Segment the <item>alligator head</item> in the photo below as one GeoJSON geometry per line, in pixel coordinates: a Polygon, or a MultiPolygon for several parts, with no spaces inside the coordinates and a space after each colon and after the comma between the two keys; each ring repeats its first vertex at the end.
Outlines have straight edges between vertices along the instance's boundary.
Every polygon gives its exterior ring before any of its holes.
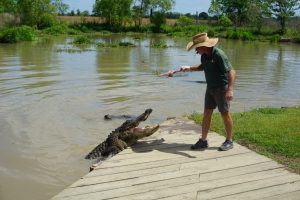
{"type": "Polygon", "coordinates": [[[126,138],[122,138],[123,142],[124,140],[128,146],[130,146],[136,143],[140,139],[151,136],[153,134],[159,129],[159,125],[156,125],[152,126],[148,125],[143,128],[137,127],[136,127],[130,130],[130,131],[126,138]]]}
{"type": "Polygon", "coordinates": [[[142,138],[150,136],[154,133],[159,129],[159,125],[158,124],[153,126],[148,125],[143,128],[141,128],[137,127],[132,129],[132,134],[136,135],[139,138],[137,139],[142,139],[142,138]]]}
{"type": "Polygon", "coordinates": [[[152,112],[152,109],[146,109],[145,112],[140,115],[134,119],[130,120],[126,120],[120,127],[115,130],[117,132],[123,132],[127,130],[129,130],[138,126],[140,122],[147,120],[147,119],[152,112]]]}

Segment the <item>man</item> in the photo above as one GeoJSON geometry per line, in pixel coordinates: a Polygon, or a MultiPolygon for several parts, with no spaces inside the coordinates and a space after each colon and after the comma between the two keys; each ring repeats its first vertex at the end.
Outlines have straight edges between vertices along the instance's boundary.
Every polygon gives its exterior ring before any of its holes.
{"type": "Polygon", "coordinates": [[[193,41],[188,43],[187,47],[186,47],[188,51],[195,48],[196,53],[201,55],[201,64],[192,66],[182,66],[181,71],[204,71],[207,84],[207,87],[205,95],[205,103],[204,114],[202,124],[202,134],[199,140],[193,145],[191,147],[192,150],[207,148],[208,146],[207,138],[208,132],[210,127],[213,110],[217,107],[223,119],[227,134],[225,142],[219,147],[219,150],[226,151],[233,148],[233,143],[232,139],[233,135],[233,122],[231,116],[229,112],[230,102],[233,98],[233,90],[235,79],[235,71],[232,66],[224,52],[220,49],[214,46],[218,43],[218,38],[208,38],[206,33],[201,33],[193,36],[193,41]]]}

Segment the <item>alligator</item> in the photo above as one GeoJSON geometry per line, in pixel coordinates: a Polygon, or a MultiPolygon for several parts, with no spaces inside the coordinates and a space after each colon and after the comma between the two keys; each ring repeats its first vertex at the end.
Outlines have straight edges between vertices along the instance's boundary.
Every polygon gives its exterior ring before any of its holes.
{"type": "Polygon", "coordinates": [[[151,126],[147,126],[144,128],[140,128],[138,127],[139,123],[146,120],[151,113],[153,109],[147,109],[146,111],[139,116],[134,119],[128,120],[125,121],[121,126],[117,128],[108,135],[107,139],[94,148],[92,151],[85,156],[85,159],[94,159],[102,157],[107,157],[110,155],[112,156],[118,153],[128,147],[136,143],[139,139],[150,136],[154,133],[159,129],[159,125],[151,126]]]}
{"type": "Polygon", "coordinates": [[[135,118],[135,116],[127,115],[112,115],[108,114],[104,116],[105,121],[106,120],[117,119],[130,119],[130,120],[135,118]]]}

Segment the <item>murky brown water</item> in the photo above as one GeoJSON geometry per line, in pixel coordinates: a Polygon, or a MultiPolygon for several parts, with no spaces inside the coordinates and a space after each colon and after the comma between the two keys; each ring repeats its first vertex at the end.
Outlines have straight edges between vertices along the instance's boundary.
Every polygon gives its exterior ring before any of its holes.
{"type": "MultiPolygon", "coordinates": [[[[147,108],[153,108],[154,111],[146,123],[158,123],[170,116],[180,116],[196,111],[201,112],[203,108],[203,98],[205,89],[204,76],[200,71],[173,78],[160,78],[154,73],[167,71],[182,65],[199,63],[200,58],[193,52],[186,52],[184,48],[189,38],[177,39],[152,37],[139,40],[135,40],[131,37],[124,37],[117,35],[113,37],[96,38],[97,41],[108,42],[121,40],[135,42],[137,48],[98,48],[91,45],[86,51],[78,52],[65,51],[73,46],[68,44],[73,39],[67,38],[44,39],[36,42],[5,45],[0,43],[0,184],[0,200],[22,199],[27,200],[48,199],[88,172],[90,163],[83,158],[91,149],[107,136],[109,132],[121,124],[121,120],[107,122],[102,119],[105,114],[140,114],[147,108]],[[165,41],[174,47],[164,49],[150,48],[148,44],[154,41],[165,41]]],[[[236,112],[264,106],[288,106],[300,104],[300,45],[288,44],[250,43],[235,41],[228,41],[221,39],[219,46],[227,53],[237,72],[237,81],[235,89],[235,98],[231,109],[236,112]]]]}

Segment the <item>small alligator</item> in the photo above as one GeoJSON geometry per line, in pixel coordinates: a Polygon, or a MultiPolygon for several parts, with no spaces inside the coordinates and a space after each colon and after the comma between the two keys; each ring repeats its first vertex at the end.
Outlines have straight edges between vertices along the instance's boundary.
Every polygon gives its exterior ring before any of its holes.
{"type": "Polygon", "coordinates": [[[130,120],[136,118],[134,116],[128,115],[112,115],[108,114],[104,116],[105,121],[106,120],[119,119],[124,119],[128,120],[129,119],[130,120]]]}
{"type": "Polygon", "coordinates": [[[108,135],[107,139],[94,148],[90,153],[86,155],[85,159],[93,159],[101,157],[107,157],[110,155],[114,155],[118,153],[128,147],[136,143],[139,139],[150,136],[151,135],[159,129],[159,125],[151,126],[147,126],[144,128],[138,128],[139,123],[146,120],[151,113],[153,109],[146,109],[145,112],[136,118],[131,120],[127,120],[119,127],[113,131],[108,135]]]}

